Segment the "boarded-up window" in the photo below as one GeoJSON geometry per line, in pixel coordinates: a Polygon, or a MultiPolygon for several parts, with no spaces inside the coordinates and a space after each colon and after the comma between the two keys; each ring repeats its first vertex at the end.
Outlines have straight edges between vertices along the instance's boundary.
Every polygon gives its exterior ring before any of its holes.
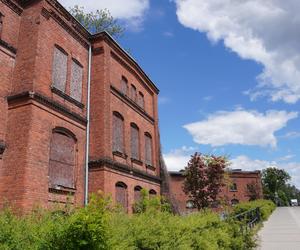
{"type": "Polygon", "coordinates": [[[145,133],[145,162],[147,165],[151,165],[152,167],[152,138],[150,134],[149,133],[145,133]]]}
{"type": "Polygon", "coordinates": [[[54,130],[52,134],[50,150],[49,176],[49,181],[51,187],[61,186],[70,188],[74,188],[74,180],[75,158],[75,149],[76,143],[74,138],[58,130],[58,131],[54,130]]]}
{"type": "Polygon", "coordinates": [[[70,88],[70,96],[76,100],[80,102],[81,102],[82,94],[82,86],[83,70],[82,66],[77,63],[77,62],[73,60],[72,63],[71,83],[70,88]]]}
{"type": "Polygon", "coordinates": [[[118,182],[115,187],[116,189],[116,203],[120,205],[124,208],[125,211],[127,211],[128,204],[127,193],[127,185],[122,182],[118,182]]]}
{"type": "Polygon", "coordinates": [[[140,159],[140,155],[139,144],[140,146],[139,137],[139,129],[136,124],[132,123],[131,124],[131,158],[139,160],[140,159]]]}
{"type": "Polygon", "coordinates": [[[138,105],[142,108],[144,109],[145,105],[144,100],[144,95],[140,92],[139,91],[138,100],[138,105]]]}
{"type": "Polygon", "coordinates": [[[137,202],[141,200],[141,193],[142,187],[138,186],[137,185],[134,189],[134,201],[137,202]]]}
{"type": "Polygon", "coordinates": [[[121,92],[125,95],[127,95],[128,87],[128,82],[126,78],[124,77],[122,77],[121,82],[121,92]]]}
{"type": "Polygon", "coordinates": [[[57,47],[55,47],[54,50],[53,60],[52,75],[52,82],[53,86],[63,92],[65,92],[66,83],[67,77],[67,65],[68,55],[61,49],[57,47]]]}
{"type": "Polygon", "coordinates": [[[118,113],[117,112],[113,112],[113,129],[112,133],[113,137],[113,151],[124,153],[124,120],[122,116],[118,113]]]}
{"type": "Polygon", "coordinates": [[[131,85],[131,99],[136,102],[137,100],[137,91],[135,86],[133,85],[131,85]]]}

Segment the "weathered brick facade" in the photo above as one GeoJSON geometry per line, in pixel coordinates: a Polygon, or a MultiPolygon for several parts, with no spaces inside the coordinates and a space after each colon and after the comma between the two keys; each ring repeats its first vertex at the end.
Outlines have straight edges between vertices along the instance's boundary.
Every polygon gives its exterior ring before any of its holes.
{"type": "Polygon", "coordinates": [[[55,203],[64,204],[68,198],[75,205],[84,205],[85,167],[89,58],[89,47],[92,47],[90,111],[89,192],[102,190],[116,199],[124,199],[125,209],[130,212],[136,192],[140,187],[149,189],[154,193],[160,193],[159,146],[157,100],[158,90],[136,62],[105,32],[95,35],[89,33],[55,0],[0,0],[0,155],[0,205],[6,202],[12,203],[23,210],[27,210],[36,205],[48,207],[55,203]],[[113,135],[116,131],[113,119],[114,113],[122,117],[121,143],[122,152],[113,150],[113,135]],[[126,79],[128,88],[125,93],[121,86],[122,79],[126,79]],[[132,125],[139,130],[133,137],[131,131],[132,125]]]}
{"type": "MultiPolygon", "coordinates": [[[[247,189],[247,184],[253,184],[257,189],[257,193],[260,198],[262,198],[262,192],[261,175],[260,171],[251,171],[233,170],[229,170],[228,173],[229,180],[227,180],[227,186],[223,187],[220,196],[225,203],[231,205],[241,202],[249,201],[249,195],[247,189]]],[[[183,214],[191,212],[195,210],[191,205],[189,196],[185,194],[183,190],[184,176],[182,172],[178,172],[170,171],[170,189],[173,195],[178,207],[179,212],[183,214]]],[[[216,210],[219,207],[215,206],[216,210]]]]}

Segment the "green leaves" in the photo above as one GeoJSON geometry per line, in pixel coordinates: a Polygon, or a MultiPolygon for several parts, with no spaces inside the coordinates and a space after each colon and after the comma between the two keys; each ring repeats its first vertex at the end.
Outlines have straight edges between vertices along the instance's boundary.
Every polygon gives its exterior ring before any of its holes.
{"type": "Polygon", "coordinates": [[[84,11],[84,7],[80,7],[76,4],[74,7],[70,9],[70,13],[89,31],[93,34],[94,34],[98,33],[102,31],[106,31],[111,35],[116,37],[120,36],[124,33],[124,29],[111,15],[108,9],[100,10],[95,11],[97,12],[91,12],[87,13],[84,11]]]}

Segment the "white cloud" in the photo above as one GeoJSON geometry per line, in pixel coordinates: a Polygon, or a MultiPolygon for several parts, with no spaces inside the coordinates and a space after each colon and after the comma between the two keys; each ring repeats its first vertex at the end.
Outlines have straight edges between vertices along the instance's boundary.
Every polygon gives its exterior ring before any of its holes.
{"type": "Polygon", "coordinates": [[[231,160],[231,168],[246,170],[252,171],[255,170],[261,170],[270,167],[275,167],[286,170],[291,176],[292,177],[291,182],[299,188],[300,188],[300,163],[298,162],[283,162],[269,161],[254,159],[248,158],[250,157],[243,155],[241,155],[231,160]]]}
{"type": "Polygon", "coordinates": [[[172,151],[168,153],[163,155],[168,170],[178,171],[182,169],[187,166],[187,164],[191,158],[191,154],[192,156],[197,150],[197,148],[193,147],[189,147],[183,146],[182,148],[173,150],[172,151]]]}
{"type": "Polygon", "coordinates": [[[201,144],[205,144],[213,146],[220,146],[230,144],[253,145],[265,146],[269,145],[274,148],[277,144],[277,140],[274,133],[284,127],[290,119],[294,119],[298,116],[298,112],[274,111],[276,110],[267,111],[265,114],[252,111],[238,109],[232,112],[220,111],[211,115],[205,120],[185,125],[184,127],[193,137],[194,142],[201,144]]]}
{"type": "Polygon", "coordinates": [[[288,132],[284,135],[280,137],[284,138],[291,139],[299,138],[300,136],[300,132],[294,131],[289,131],[291,132],[288,132]]]}
{"type": "Polygon", "coordinates": [[[206,33],[208,37],[212,42],[223,41],[226,47],[238,54],[241,58],[253,60],[264,66],[263,71],[257,78],[259,82],[258,86],[249,92],[252,99],[262,96],[270,96],[273,101],[283,100],[288,103],[294,103],[300,99],[300,35],[299,31],[300,21],[299,13],[300,5],[300,1],[289,0],[197,0],[175,0],[177,8],[177,15],[180,22],[185,26],[206,33]]]}
{"type": "Polygon", "coordinates": [[[59,2],[63,4],[67,9],[74,6],[74,5],[83,6],[85,10],[89,12],[91,11],[95,11],[99,9],[108,9],[114,18],[121,19],[127,22],[129,26],[137,29],[142,22],[144,17],[145,12],[149,9],[150,4],[150,0],[126,0],[126,2],[122,0],[87,0],[89,1],[83,0],[59,0],[59,2]]]}

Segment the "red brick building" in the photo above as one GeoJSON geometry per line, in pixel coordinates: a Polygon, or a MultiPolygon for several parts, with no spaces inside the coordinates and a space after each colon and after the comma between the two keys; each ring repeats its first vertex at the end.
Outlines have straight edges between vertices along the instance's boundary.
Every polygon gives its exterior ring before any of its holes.
{"type": "Polygon", "coordinates": [[[36,205],[50,206],[55,203],[65,203],[68,198],[74,204],[83,205],[87,191],[92,192],[102,190],[124,206],[129,213],[134,200],[138,199],[140,188],[146,188],[154,194],[160,193],[159,143],[157,101],[158,89],[134,60],[105,32],[93,35],[88,32],[55,0],[0,0],[0,204],[11,202],[23,210],[27,210],[36,205]],[[90,173],[86,174],[87,164],[86,157],[88,151],[90,173]]]}
{"type": "MultiPolygon", "coordinates": [[[[229,180],[228,181],[228,185],[224,186],[220,195],[224,201],[228,204],[233,205],[242,202],[249,201],[250,198],[247,189],[247,185],[251,184],[256,188],[257,193],[259,197],[262,197],[262,192],[261,175],[260,171],[243,171],[239,169],[228,171],[229,180]]],[[[183,214],[188,213],[194,211],[193,205],[188,196],[183,191],[183,185],[184,179],[183,172],[170,171],[170,190],[176,202],[179,212],[183,214]]]]}

